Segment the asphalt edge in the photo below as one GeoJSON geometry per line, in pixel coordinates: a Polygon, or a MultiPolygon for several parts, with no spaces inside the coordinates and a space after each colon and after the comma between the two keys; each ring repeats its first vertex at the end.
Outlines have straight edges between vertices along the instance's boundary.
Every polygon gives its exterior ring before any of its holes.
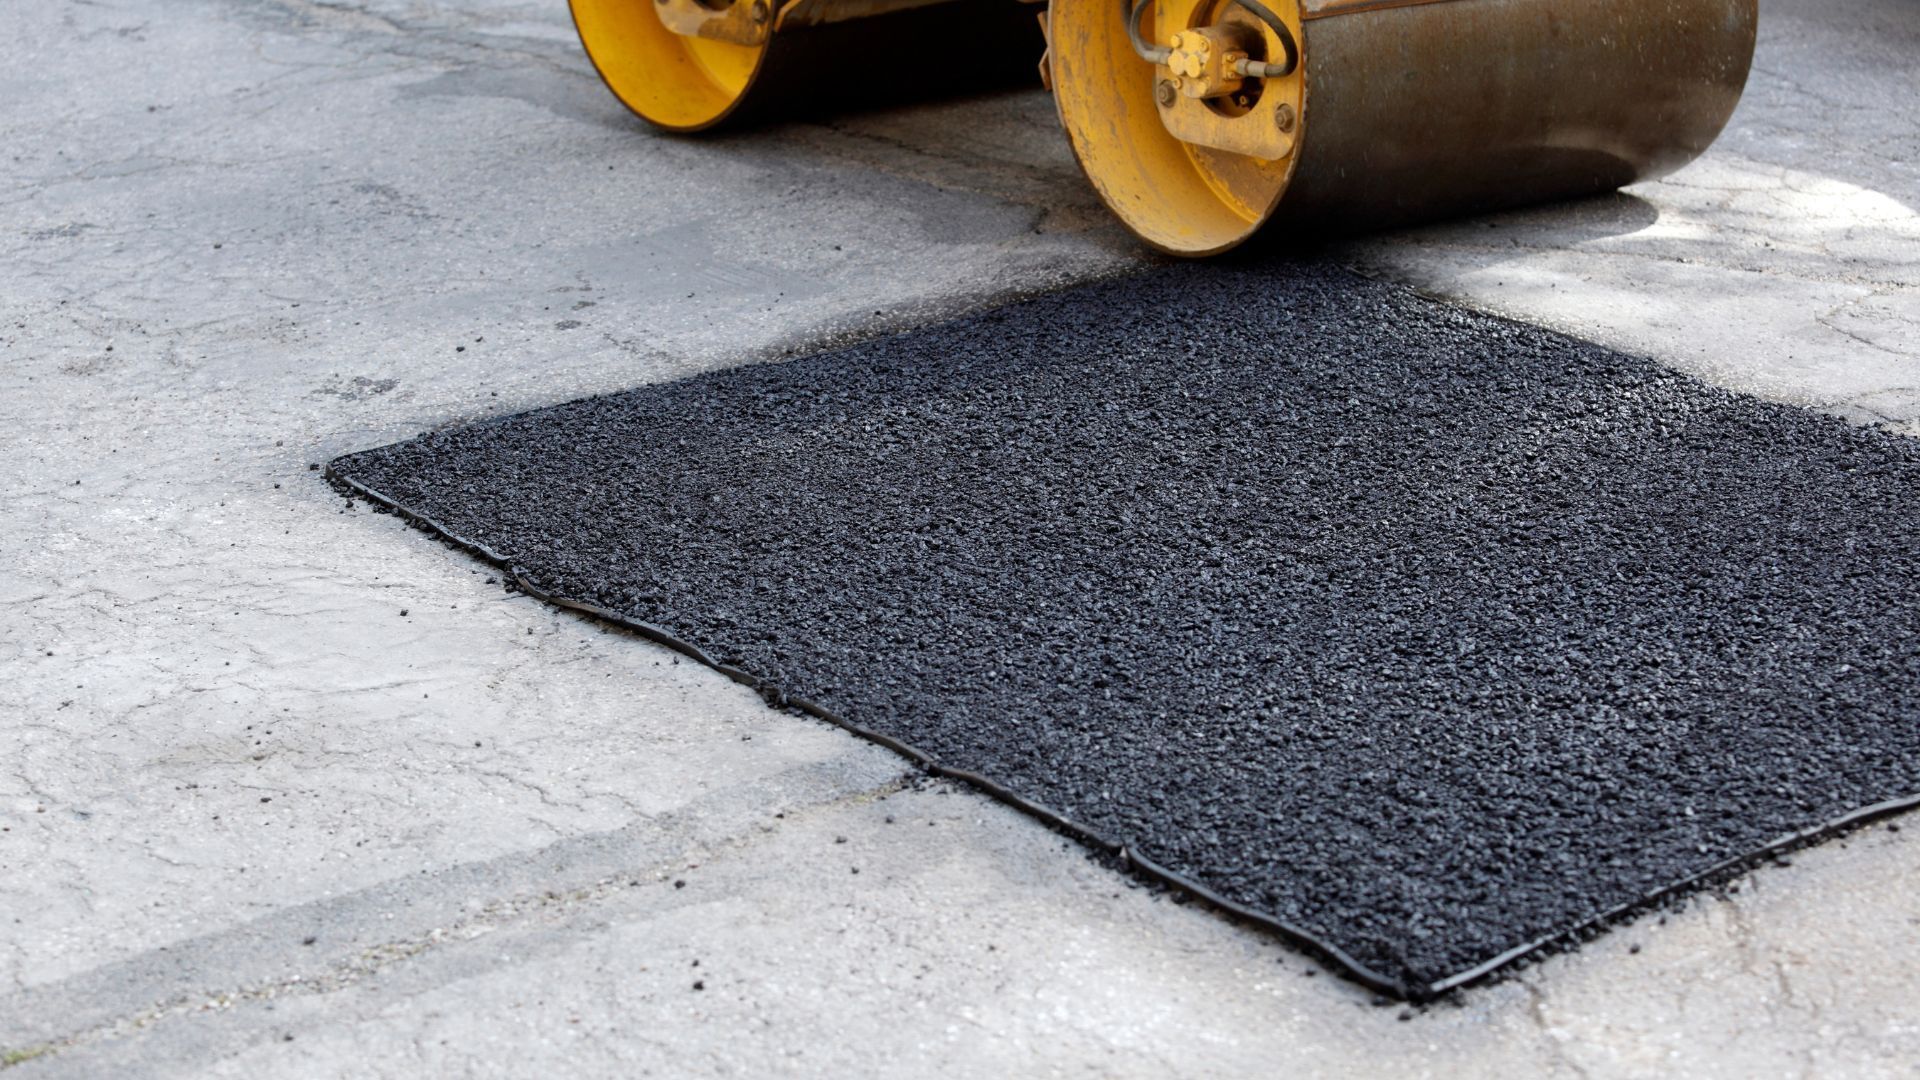
{"type": "Polygon", "coordinates": [[[687,657],[758,693],[772,707],[792,710],[826,722],[902,756],[929,775],[959,781],[1111,859],[1134,876],[1175,891],[1225,915],[1279,937],[1365,989],[1394,1000],[1422,1006],[1531,962],[1559,953],[1680,897],[1695,894],[1797,850],[1857,829],[1882,818],[1920,809],[1920,793],[1875,803],[1781,837],[1568,926],[1529,940],[1457,973],[1429,983],[1411,984],[1383,975],[1317,935],[1273,915],[1234,900],[980,774],[948,766],[916,746],[851,721],[810,700],[788,694],[773,682],[718,660],[668,630],[609,609],[553,593],[533,583],[511,559],[343,473],[338,467],[355,453],[329,460],[322,471],[325,480],[348,498],[359,498],[506,574],[510,587],[538,600],[626,630],[687,657]]]}
{"type": "Polygon", "coordinates": [[[687,657],[758,693],[772,707],[791,709],[833,725],[902,756],[928,775],[959,781],[1040,821],[1050,828],[1114,860],[1131,874],[1181,893],[1231,917],[1275,934],[1364,988],[1397,1000],[1424,1004],[1442,992],[1434,988],[1409,985],[1376,972],[1336,946],[1288,922],[1228,898],[1043,805],[1030,800],[977,773],[945,765],[918,747],[851,721],[807,699],[787,694],[772,682],[720,661],[661,627],[591,604],[551,593],[530,581],[510,559],[335,469],[347,455],[326,464],[323,477],[346,496],[357,497],[506,574],[512,588],[538,600],[626,630],[687,657]]]}

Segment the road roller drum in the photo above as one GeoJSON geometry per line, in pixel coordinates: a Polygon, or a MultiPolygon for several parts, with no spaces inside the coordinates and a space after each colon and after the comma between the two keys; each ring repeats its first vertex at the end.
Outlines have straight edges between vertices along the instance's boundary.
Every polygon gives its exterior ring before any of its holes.
{"type": "Polygon", "coordinates": [[[1014,79],[1030,79],[1042,38],[1029,7],[1007,0],[570,0],[574,23],[590,59],[614,95],[645,120],[671,132],[696,132],[721,125],[780,118],[806,110],[888,103],[1011,84],[1014,79]]]}
{"type": "MultiPolygon", "coordinates": [[[[1045,13],[1046,53],[1041,66],[1076,158],[1106,204],[1140,239],[1170,254],[1198,256],[1226,251],[1268,226],[1293,233],[1367,228],[1537,201],[1595,194],[1672,171],[1700,154],[1720,132],[1741,97],[1756,40],[1757,0],[1052,0],[1045,13]]],[[[573,0],[575,19],[588,53],[614,92],[641,116],[669,130],[692,131],[829,88],[842,100],[874,100],[903,84],[924,89],[955,73],[1001,74],[1010,52],[1026,47],[1020,9],[1009,0],[573,0]]]]}

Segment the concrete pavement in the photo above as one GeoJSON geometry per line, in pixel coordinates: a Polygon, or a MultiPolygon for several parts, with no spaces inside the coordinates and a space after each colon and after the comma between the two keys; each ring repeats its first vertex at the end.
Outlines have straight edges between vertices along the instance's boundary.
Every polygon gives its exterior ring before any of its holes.
{"type": "MultiPolygon", "coordinates": [[[[431,427],[753,360],[1143,264],[1075,171],[1044,94],[1032,91],[691,142],[648,134],[605,94],[576,48],[561,4],[497,0],[64,0],[0,9],[10,62],[0,69],[0,442],[10,463],[0,493],[0,1069],[12,1076],[806,1075],[1230,1075],[1239,1073],[1905,1075],[1920,1066],[1912,971],[1920,970],[1920,845],[1885,826],[1833,843],[1425,1014],[1380,1007],[1273,941],[1136,887],[1017,814],[912,775],[890,754],[787,714],[653,647],[501,592],[482,568],[332,494],[309,465],[431,427]]],[[[1675,178],[1618,197],[1349,242],[1335,255],[1429,291],[1571,329],[1739,387],[1913,432],[1920,409],[1920,173],[1915,172],[1920,11],[1902,0],[1767,0],[1751,93],[1719,147],[1675,178]]]]}

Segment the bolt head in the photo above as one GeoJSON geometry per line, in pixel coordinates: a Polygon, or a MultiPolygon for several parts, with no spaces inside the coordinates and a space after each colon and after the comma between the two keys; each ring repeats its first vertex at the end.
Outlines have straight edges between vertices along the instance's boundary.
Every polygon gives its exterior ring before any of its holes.
{"type": "Polygon", "coordinates": [[[1156,98],[1161,107],[1170,107],[1175,103],[1177,96],[1177,89],[1173,81],[1164,79],[1159,81],[1156,87],[1156,98]]]}
{"type": "Polygon", "coordinates": [[[755,0],[750,10],[750,16],[755,23],[766,23],[770,16],[770,10],[765,0],[755,0]]]}
{"type": "Polygon", "coordinates": [[[1292,132],[1296,125],[1297,119],[1294,107],[1289,103],[1282,102],[1275,111],[1275,122],[1278,129],[1283,132],[1292,132]]]}
{"type": "Polygon", "coordinates": [[[1177,51],[1192,53],[1204,59],[1211,53],[1212,43],[1205,35],[1193,30],[1186,30],[1176,33],[1171,43],[1173,48],[1177,51]]]}

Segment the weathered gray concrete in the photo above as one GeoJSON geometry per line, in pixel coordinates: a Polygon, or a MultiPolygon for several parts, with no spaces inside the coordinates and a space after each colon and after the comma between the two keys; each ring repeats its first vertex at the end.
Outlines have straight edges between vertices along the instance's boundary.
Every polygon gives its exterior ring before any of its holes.
{"type": "MultiPolygon", "coordinates": [[[[15,1076],[1004,1074],[1205,1075],[1278,1072],[1905,1075],[1919,1066],[1920,844],[1884,828],[1814,850],[1659,924],[1648,919],[1465,1000],[1403,1021],[1269,940],[1134,888],[1028,821],[965,793],[916,786],[893,756],[788,715],[649,646],[504,594],[474,565],[327,492],[308,463],[437,425],[729,364],[1138,264],[1075,172],[1041,93],[1014,94],[698,142],[650,136],[606,97],[573,45],[562,5],[504,0],[58,0],[0,6],[0,442],[10,463],[0,495],[0,1068],[15,1076]]],[[[1354,242],[1348,258],[1432,290],[1571,327],[1742,386],[1896,425],[1920,417],[1915,77],[1920,11],[1904,0],[1769,0],[1755,90],[1720,149],[1676,178],[1612,199],[1354,242]]]]}

